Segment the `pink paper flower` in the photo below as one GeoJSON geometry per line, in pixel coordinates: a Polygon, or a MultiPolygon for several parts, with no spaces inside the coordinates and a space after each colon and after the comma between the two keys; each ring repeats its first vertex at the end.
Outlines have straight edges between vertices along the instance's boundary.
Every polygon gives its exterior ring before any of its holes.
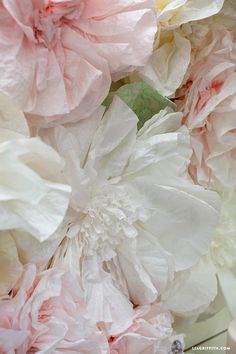
{"type": "Polygon", "coordinates": [[[24,111],[43,116],[51,116],[68,113],[77,107],[81,118],[87,116],[101,104],[109,90],[111,78],[118,79],[137,68],[144,65],[152,51],[152,44],[156,29],[156,20],[153,0],[86,0],[20,0],[0,0],[0,19],[1,23],[0,36],[0,73],[1,77],[0,90],[14,98],[24,111]]]}
{"type": "Polygon", "coordinates": [[[236,35],[228,31],[223,27],[215,25],[209,28],[202,25],[197,25],[193,29],[193,33],[204,34],[204,39],[198,38],[195,42],[197,46],[186,83],[178,93],[179,99],[178,105],[180,110],[184,111],[184,122],[191,132],[191,141],[194,152],[192,157],[190,169],[191,173],[197,182],[205,186],[210,186],[214,188],[230,188],[235,187],[236,183],[236,35]]]}
{"type": "Polygon", "coordinates": [[[69,274],[57,268],[51,269],[41,273],[36,274],[35,266],[29,265],[25,270],[24,274],[18,285],[13,290],[11,295],[0,300],[0,351],[2,354],[11,353],[19,354],[28,353],[49,353],[53,354],[58,353],[77,353],[104,354],[108,353],[107,348],[107,341],[104,335],[97,329],[93,323],[87,316],[83,301],[83,294],[69,274]]]}
{"type": "Polygon", "coordinates": [[[172,327],[172,318],[169,312],[164,309],[161,304],[155,304],[151,306],[143,306],[137,308],[133,323],[126,331],[115,337],[110,337],[109,339],[111,354],[122,354],[127,353],[143,354],[141,353],[150,354],[166,354],[171,352],[171,348],[175,340],[179,340],[183,344],[183,337],[174,335],[172,327]]]}

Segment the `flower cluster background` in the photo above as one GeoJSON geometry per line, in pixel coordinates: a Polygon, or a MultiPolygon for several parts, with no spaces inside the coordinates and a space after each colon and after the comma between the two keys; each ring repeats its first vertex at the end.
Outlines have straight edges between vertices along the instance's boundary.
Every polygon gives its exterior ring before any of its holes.
{"type": "Polygon", "coordinates": [[[217,312],[225,305],[218,277],[222,270],[236,271],[236,1],[229,0],[0,0],[0,354],[39,354],[158,354],[183,353],[185,335],[175,330],[178,325],[187,329],[195,322],[217,312]]]}

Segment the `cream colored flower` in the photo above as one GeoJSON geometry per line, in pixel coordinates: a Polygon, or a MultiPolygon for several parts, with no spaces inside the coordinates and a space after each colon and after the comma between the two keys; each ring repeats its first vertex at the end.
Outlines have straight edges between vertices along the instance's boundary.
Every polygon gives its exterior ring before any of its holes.
{"type": "Polygon", "coordinates": [[[223,0],[164,0],[156,0],[157,16],[158,30],[156,38],[155,47],[153,53],[145,67],[140,69],[139,76],[157,90],[164,96],[173,97],[177,89],[181,86],[190,63],[191,55],[191,44],[186,35],[187,29],[183,29],[181,25],[194,21],[209,17],[219,12],[223,4],[223,0]]]}
{"type": "Polygon", "coordinates": [[[168,29],[173,29],[178,27],[183,24],[193,21],[200,20],[214,15],[220,11],[223,5],[224,0],[170,0],[156,0],[156,5],[158,18],[158,22],[163,28],[168,29]]]}

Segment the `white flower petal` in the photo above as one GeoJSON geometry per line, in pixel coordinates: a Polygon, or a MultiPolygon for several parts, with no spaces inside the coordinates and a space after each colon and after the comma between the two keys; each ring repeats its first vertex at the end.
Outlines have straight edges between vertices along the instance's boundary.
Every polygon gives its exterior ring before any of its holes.
{"type": "Polygon", "coordinates": [[[116,95],[109,109],[103,118],[98,131],[93,140],[88,158],[88,164],[93,163],[98,174],[99,178],[106,179],[121,174],[134,147],[136,137],[137,123],[138,121],[136,116],[132,110],[116,95]]]}
{"type": "Polygon", "coordinates": [[[192,185],[187,181],[181,180],[181,182],[176,179],[176,185],[174,180],[162,180],[162,184],[158,180],[147,178],[136,178],[132,183],[132,191],[134,199],[141,198],[143,207],[152,210],[152,215],[145,224],[145,228],[157,238],[163,248],[173,255],[175,262],[175,270],[177,271],[186,269],[197,263],[202,255],[207,253],[215,230],[218,222],[218,218],[219,198],[215,192],[205,191],[206,202],[202,197],[202,189],[192,185]],[[207,193],[210,199],[207,202],[207,193]],[[199,196],[196,194],[199,188],[199,196]]]}
{"type": "Polygon", "coordinates": [[[163,25],[169,29],[178,27],[183,24],[189,22],[203,19],[214,15],[220,11],[223,5],[224,0],[207,0],[209,1],[201,0],[174,0],[170,1],[156,0],[157,10],[159,10],[158,17],[158,21],[163,25]]]}
{"type": "Polygon", "coordinates": [[[183,81],[188,67],[190,62],[191,54],[191,45],[189,41],[176,31],[174,31],[173,37],[171,40],[167,40],[154,51],[146,66],[139,72],[139,76],[153,87],[160,93],[164,96],[170,97],[173,96],[177,88],[179,88],[183,81]]]}
{"type": "Polygon", "coordinates": [[[107,332],[111,335],[115,335],[123,331],[132,324],[133,312],[133,306],[125,296],[117,289],[113,283],[110,275],[103,270],[101,265],[95,257],[86,257],[83,262],[83,283],[85,290],[88,311],[95,321],[100,322],[105,322],[107,327],[107,332]]]}
{"type": "Polygon", "coordinates": [[[23,114],[14,107],[11,101],[0,96],[0,200],[0,230],[19,229],[27,231],[41,241],[46,239],[54,233],[64,218],[69,202],[70,187],[59,183],[61,178],[61,171],[63,164],[59,155],[49,146],[44,143],[38,138],[32,138],[24,137],[21,133],[27,134],[27,126],[23,114]],[[15,119],[16,127],[12,126],[15,119]]]}
{"type": "Polygon", "coordinates": [[[215,298],[217,294],[217,281],[214,267],[209,260],[203,259],[200,263],[190,269],[176,274],[174,281],[168,291],[164,294],[162,299],[165,303],[168,308],[176,314],[182,316],[197,316],[205,310],[215,298]]]}

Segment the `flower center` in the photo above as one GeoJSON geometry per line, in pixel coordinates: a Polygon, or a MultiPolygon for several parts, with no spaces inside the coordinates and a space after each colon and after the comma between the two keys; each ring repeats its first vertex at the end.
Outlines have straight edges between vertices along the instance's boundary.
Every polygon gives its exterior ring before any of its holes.
{"type": "Polygon", "coordinates": [[[85,254],[92,255],[95,253],[99,254],[103,261],[107,261],[116,255],[115,249],[125,238],[135,238],[137,235],[135,224],[138,220],[144,220],[145,216],[140,205],[130,200],[127,194],[120,190],[111,191],[109,193],[95,196],[91,201],[89,206],[85,211],[85,215],[80,224],[79,237],[79,242],[84,251],[85,254]]]}
{"type": "Polygon", "coordinates": [[[84,6],[84,1],[82,0],[60,1],[56,0],[52,1],[50,0],[45,4],[44,2],[41,6],[34,9],[32,21],[32,27],[35,39],[37,43],[41,44],[46,47],[50,47],[54,46],[60,36],[61,32],[61,26],[71,24],[69,25],[73,26],[73,21],[77,21],[80,16],[84,6]]]}

